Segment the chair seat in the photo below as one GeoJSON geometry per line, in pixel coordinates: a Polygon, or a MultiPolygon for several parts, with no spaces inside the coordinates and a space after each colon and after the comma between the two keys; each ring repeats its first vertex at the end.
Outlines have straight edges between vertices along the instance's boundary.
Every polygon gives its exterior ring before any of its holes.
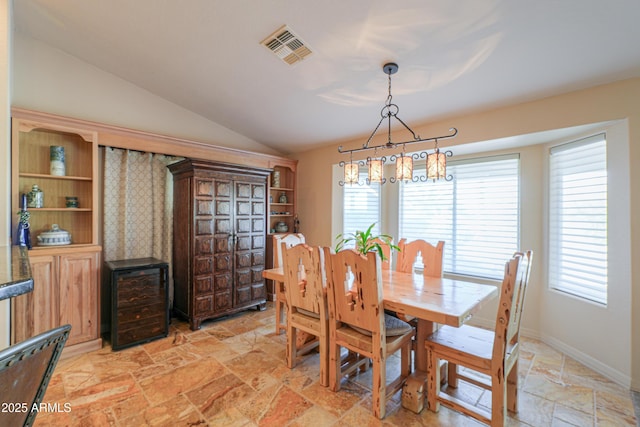
{"type": "Polygon", "coordinates": [[[320,314],[307,310],[297,307],[297,312],[306,316],[311,317],[316,319],[320,319],[320,314]]]}
{"type": "MultiPolygon", "coordinates": [[[[387,337],[400,336],[410,332],[413,330],[412,326],[398,318],[385,313],[385,323],[386,335],[387,337]]],[[[363,334],[368,336],[372,336],[372,332],[352,325],[349,325],[350,327],[363,334]]]]}
{"type": "Polygon", "coordinates": [[[444,325],[427,338],[427,343],[431,343],[445,347],[457,351],[468,353],[482,359],[486,359],[490,360],[492,356],[494,340],[494,331],[468,325],[464,325],[460,327],[453,327],[444,325]]]}

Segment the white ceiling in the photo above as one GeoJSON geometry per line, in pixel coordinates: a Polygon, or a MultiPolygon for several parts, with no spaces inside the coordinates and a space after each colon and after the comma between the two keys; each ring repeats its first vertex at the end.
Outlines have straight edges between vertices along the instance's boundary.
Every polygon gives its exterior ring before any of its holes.
{"type": "Polygon", "coordinates": [[[539,0],[535,1],[479,0],[238,0],[14,0],[14,19],[16,30],[49,44],[245,136],[284,153],[302,151],[325,142],[368,137],[377,123],[387,96],[388,82],[381,65],[390,61],[399,63],[399,72],[392,77],[393,100],[400,108],[399,115],[410,127],[449,116],[516,103],[640,75],[640,0],[539,0]],[[303,61],[290,67],[259,43],[285,23],[314,51],[303,61]]]}

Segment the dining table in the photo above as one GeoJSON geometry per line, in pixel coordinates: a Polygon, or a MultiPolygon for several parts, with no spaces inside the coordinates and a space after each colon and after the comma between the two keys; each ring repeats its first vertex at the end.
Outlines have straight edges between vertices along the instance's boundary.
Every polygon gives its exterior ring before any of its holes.
{"type": "MultiPolygon", "coordinates": [[[[439,324],[460,327],[488,302],[498,295],[498,290],[496,286],[476,282],[471,278],[465,280],[442,277],[429,277],[421,274],[400,272],[390,269],[381,271],[383,294],[383,305],[384,309],[400,314],[417,318],[416,337],[416,343],[414,357],[414,379],[419,378],[414,387],[421,388],[420,381],[426,381],[427,357],[424,343],[427,337],[433,332],[435,325],[439,324]]],[[[263,271],[263,277],[277,281],[284,282],[284,273],[281,267],[263,271]]],[[[419,405],[420,411],[423,405],[419,405]]]]}
{"type": "MultiPolygon", "coordinates": [[[[498,293],[497,287],[472,281],[472,279],[461,280],[442,277],[430,277],[415,273],[406,273],[393,270],[382,270],[383,296],[383,303],[384,309],[408,316],[415,317],[417,321],[416,339],[418,343],[423,343],[427,336],[432,333],[435,324],[440,324],[459,327],[467,321],[488,301],[495,297],[498,293]]],[[[422,345],[417,345],[414,368],[419,371],[426,371],[426,348],[422,345]]],[[[263,271],[263,277],[276,281],[284,282],[284,270],[280,267],[263,271]]]]}

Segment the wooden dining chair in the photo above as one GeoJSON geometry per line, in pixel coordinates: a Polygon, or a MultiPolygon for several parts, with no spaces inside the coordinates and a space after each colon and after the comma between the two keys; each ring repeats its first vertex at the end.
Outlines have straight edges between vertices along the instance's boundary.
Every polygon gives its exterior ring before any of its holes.
{"type": "Polygon", "coordinates": [[[466,325],[458,327],[443,326],[426,339],[425,345],[427,350],[427,407],[433,411],[438,411],[441,403],[492,426],[503,426],[508,411],[517,412],[519,337],[520,322],[531,266],[532,250],[525,253],[517,253],[505,264],[505,272],[500,291],[500,298],[497,312],[495,330],[488,330],[466,325]],[[491,412],[475,406],[440,389],[440,369],[433,369],[439,366],[440,358],[449,361],[448,387],[457,388],[459,379],[491,391],[491,412]],[[490,382],[483,381],[477,377],[457,372],[458,364],[488,376],[490,382]]]}
{"type": "Polygon", "coordinates": [[[435,246],[421,239],[415,240],[408,243],[406,239],[402,238],[398,244],[399,249],[397,254],[396,267],[396,271],[402,272],[413,273],[414,264],[419,253],[423,263],[423,275],[430,277],[443,277],[443,267],[444,241],[439,241],[435,246]]]}
{"type": "MultiPolygon", "coordinates": [[[[281,245],[284,243],[288,248],[305,242],[305,236],[300,233],[289,233],[287,234],[274,234],[273,237],[274,263],[274,268],[283,267],[283,259],[281,245]]],[[[276,317],[275,321],[276,325],[276,334],[279,335],[282,331],[286,332],[287,328],[285,323],[287,316],[286,296],[283,282],[274,281],[275,306],[276,310],[276,317]]]]}
{"type": "Polygon", "coordinates": [[[373,415],[381,419],[386,415],[386,402],[401,388],[411,372],[411,341],[415,333],[414,329],[408,324],[395,317],[384,314],[382,289],[381,268],[378,254],[371,252],[364,256],[353,250],[343,250],[336,254],[332,254],[329,248],[325,248],[325,268],[327,275],[327,297],[329,312],[329,384],[332,391],[340,390],[342,377],[353,371],[363,359],[355,359],[355,363],[346,363],[341,358],[341,351],[343,347],[367,360],[371,360],[373,365],[372,404],[373,415]],[[397,351],[401,351],[401,373],[387,385],[386,364],[387,358],[397,351]]]}
{"type": "Polygon", "coordinates": [[[302,244],[287,248],[285,243],[282,243],[283,266],[287,307],[287,337],[286,360],[288,368],[293,368],[299,355],[304,354],[315,347],[319,347],[320,359],[320,383],[324,386],[328,386],[328,349],[329,341],[327,299],[322,277],[322,271],[324,267],[321,262],[320,249],[302,244]],[[302,331],[314,336],[316,340],[308,341],[300,348],[297,342],[297,331],[302,331]]]}

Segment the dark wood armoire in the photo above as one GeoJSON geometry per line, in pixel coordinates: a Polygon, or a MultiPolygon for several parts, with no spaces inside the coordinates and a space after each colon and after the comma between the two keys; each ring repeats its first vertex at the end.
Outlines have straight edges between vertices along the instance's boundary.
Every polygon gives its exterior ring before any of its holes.
{"type": "Polygon", "coordinates": [[[218,317],[253,307],[264,309],[266,304],[266,291],[262,272],[265,267],[265,257],[267,222],[267,179],[271,169],[258,168],[188,159],[169,166],[174,181],[173,240],[174,314],[189,320],[192,331],[199,329],[203,320],[218,317]]]}

